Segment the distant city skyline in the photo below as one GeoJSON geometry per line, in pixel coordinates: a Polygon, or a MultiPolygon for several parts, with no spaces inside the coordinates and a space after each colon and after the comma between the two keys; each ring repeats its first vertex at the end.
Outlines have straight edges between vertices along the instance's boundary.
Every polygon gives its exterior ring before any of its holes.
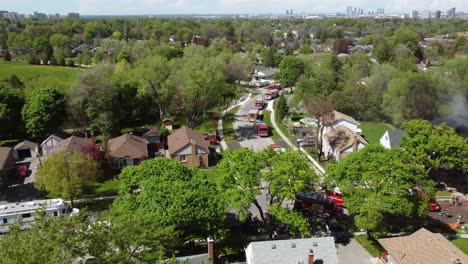
{"type": "Polygon", "coordinates": [[[468,0],[449,0],[445,1],[435,0],[352,0],[347,1],[337,0],[329,0],[325,3],[321,0],[259,0],[255,1],[249,0],[40,0],[0,0],[0,10],[14,11],[20,13],[31,14],[35,11],[49,14],[77,12],[83,15],[134,15],[157,14],[261,14],[270,13],[281,14],[290,9],[294,10],[294,14],[304,13],[345,13],[347,5],[364,9],[364,15],[369,11],[375,11],[379,8],[383,8],[386,14],[393,13],[405,13],[409,14],[414,10],[422,11],[426,10],[447,12],[451,8],[455,7],[457,11],[468,11],[468,0]]]}

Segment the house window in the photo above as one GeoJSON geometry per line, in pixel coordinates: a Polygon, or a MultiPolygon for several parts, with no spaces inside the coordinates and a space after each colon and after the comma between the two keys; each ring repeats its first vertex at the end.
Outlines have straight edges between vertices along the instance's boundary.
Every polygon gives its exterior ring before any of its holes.
{"type": "Polygon", "coordinates": [[[27,214],[22,214],[22,217],[25,218],[30,218],[31,216],[31,214],[29,213],[25,213],[27,214]]]}
{"type": "Polygon", "coordinates": [[[66,213],[66,209],[62,209],[62,214],[65,215],[66,213]]]}
{"type": "Polygon", "coordinates": [[[56,211],[54,211],[54,216],[58,216],[58,212],[56,211]]]}
{"type": "Polygon", "coordinates": [[[180,158],[181,163],[182,162],[186,162],[186,155],[181,155],[179,156],[180,158]]]}
{"type": "Polygon", "coordinates": [[[115,160],[113,164],[114,168],[119,169],[124,168],[125,166],[125,160],[118,159],[120,160],[115,160]]]}
{"type": "Polygon", "coordinates": [[[8,223],[8,219],[7,218],[3,218],[3,222],[4,224],[8,223]]]}

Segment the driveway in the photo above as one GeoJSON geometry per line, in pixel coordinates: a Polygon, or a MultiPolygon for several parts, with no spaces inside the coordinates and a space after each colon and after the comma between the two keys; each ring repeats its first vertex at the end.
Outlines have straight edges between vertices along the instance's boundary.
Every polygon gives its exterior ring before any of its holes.
{"type": "Polygon", "coordinates": [[[339,261],[340,264],[368,264],[372,263],[371,260],[372,256],[354,239],[351,239],[349,243],[345,245],[337,244],[336,245],[337,252],[339,261]]]}
{"type": "Polygon", "coordinates": [[[249,122],[247,119],[249,110],[254,106],[255,102],[255,98],[260,95],[264,95],[266,91],[265,89],[256,89],[252,95],[252,98],[243,104],[235,115],[234,118],[233,126],[240,145],[241,147],[245,147],[253,149],[255,151],[259,151],[275,143],[271,138],[267,137],[259,137],[255,131],[253,126],[253,122],[249,122]]]}

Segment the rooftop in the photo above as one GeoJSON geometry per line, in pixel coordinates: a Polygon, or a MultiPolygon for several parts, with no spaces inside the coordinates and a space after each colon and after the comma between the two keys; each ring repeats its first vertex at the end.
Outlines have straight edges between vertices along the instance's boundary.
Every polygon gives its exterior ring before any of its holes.
{"type": "Polygon", "coordinates": [[[396,260],[398,264],[412,264],[416,263],[435,264],[441,264],[445,263],[450,264],[458,258],[462,264],[468,263],[468,256],[465,254],[442,235],[439,233],[433,233],[423,228],[422,228],[408,236],[391,238],[379,239],[379,243],[382,245],[392,258],[396,260]]]}
{"type": "Polygon", "coordinates": [[[6,214],[10,214],[22,211],[34,211],[40,209],[44,207],[58,207],[66,204],[64,202],[62,199],[51,199],[49,200],[37,200],[26,202],[11,203],[5,204],[0,205],[0,215],[6,214]]]}
{"type": "Polygon", "coordinates": [[[147,143],[146,139],[135,135],[126,133],[126,134],[120,136],[109,140],[108,143],[108,149],[109,155],[115,158],[144,158],[148,157],[147,143]]]}
{"type": "Polygon", "coordinates": [[[57,143],[57,144],[52,150],[52,152],[58,152],[66,149],[70,151],[70,150],[77,151],[81,151],[81,148],[87,145],[93,144],[92,143],[92,139],[87,138],[83,138],[75,136],[72,136],[68,138],[57,143]]]}
{"type": "Polygon", "coordinates": [[[172,134],[168,136],[168,144],[169,152],[171,155],[175,153],[184,147],[189,144],[192,139],[194,140],[196,145],[204,150],[208,153],[208,144],[202,135],[195,131],[190,128],[184,126],[172,134]]]}
{"type": "Polygon", "coordinates": [[[11,148],[5,147],[0,147],[0,170],[4,168],[5,164],[6,163],[8,159],[11,154],[11,148]]]}
{"type": "Polygon", "coordinates": [[[333,237],[320,237],[318,238],[298,239],[255,242],[250,243],[246,250],[246,256],[248,261],[249,259],[251,264],[288,264],[307,263],[309,252],[312,249],[314,253],[314,263],[333,264],[338,264],[338,258],[333,237]]]}

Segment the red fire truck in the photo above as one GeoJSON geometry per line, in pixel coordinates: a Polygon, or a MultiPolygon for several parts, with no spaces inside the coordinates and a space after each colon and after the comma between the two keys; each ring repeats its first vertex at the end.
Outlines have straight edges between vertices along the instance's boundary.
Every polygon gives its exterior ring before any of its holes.
{"type": "Polygon", "coordinates": [[[296,194],[294,204],[294,210],[299,211],[305,213],[309,215],[315,215],[327,217],[341,217],[343,214],[343,209],[336,204],[334,199],[329,198],[326,194],[319,192],[315,192],[311,193],[306,193],[296,194]]]}
{"type": "Polygon", "coordinates": [[[269,135],[269,130],[268,125],[264,123],[259,120],[258,119],[255,123],[255,128],[258,136],[263,137],[268,137],[269,135]]]}

